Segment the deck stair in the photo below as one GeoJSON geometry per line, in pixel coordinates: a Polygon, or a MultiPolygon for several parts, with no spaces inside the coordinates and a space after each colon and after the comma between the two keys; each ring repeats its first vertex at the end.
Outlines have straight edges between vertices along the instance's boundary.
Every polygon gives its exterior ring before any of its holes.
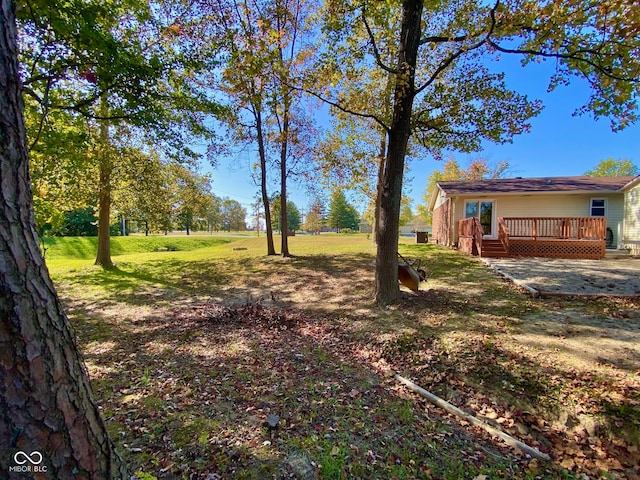
{"type": "Polygon", "coordinates": [[[508,257],[509,255],[501,241],[496,239],[486,239],[486,238],[482,240],[482,250],[481,255],[482,257],[497,258],[508,257]]]}

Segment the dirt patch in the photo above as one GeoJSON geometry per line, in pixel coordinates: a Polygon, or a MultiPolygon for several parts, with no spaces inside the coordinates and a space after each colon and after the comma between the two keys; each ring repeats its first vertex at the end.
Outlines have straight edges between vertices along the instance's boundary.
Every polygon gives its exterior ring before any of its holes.
{"type": "Polygon", "coordinates": [[[544,310],[524,316],[521,331],[515,338],[519,341],[540,348],[552,349],[573,365],[595,369],[605,365],[631,372],[640,372],[640,312],[630,305],[620,305],[620,308],[606,313],[590,311],[576,307],[568,307],[562,303],[551,304],[544,310]]]}

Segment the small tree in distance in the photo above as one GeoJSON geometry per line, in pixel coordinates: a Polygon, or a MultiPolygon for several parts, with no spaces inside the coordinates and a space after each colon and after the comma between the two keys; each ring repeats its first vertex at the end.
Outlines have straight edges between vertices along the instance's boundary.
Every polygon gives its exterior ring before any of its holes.
{"type": "Polygon", "coordinates": [[[343,229],[357,230],[359,226],[359,216],[355,208],[347,202],[346,198],[342,190],[336,190],[331,197],[330,209],[328,217],[328,223],[329,227],[334,228],[339,232],[343,229]]]}
{"type": "Polygon", "coordinates": [[[324,210],[324,206],[322,200],[316,198],[313,202],[309,208],[309,211],[306,216],[303,226],[304,230],[308,232],[312,232],[318,234],[321,232],[322,228],[325,224],[324,210]]]}
{"type": "MultiPolygon", "coordinates": [[[[299,229],[301,224],[301,215],[299,210],[295,204],[291,201],[286,201],[287,215],[287,227],[288,231],[294,231],[299,229]]],[[[281,199],[279,194],[271,200],[271,220],[273,229],[277,231],[282,231],[281,224],[281,199]]]]}

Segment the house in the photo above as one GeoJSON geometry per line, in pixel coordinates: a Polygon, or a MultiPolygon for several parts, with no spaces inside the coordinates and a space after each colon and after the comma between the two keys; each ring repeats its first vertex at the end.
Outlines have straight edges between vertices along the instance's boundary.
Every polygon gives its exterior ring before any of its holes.
{"type": "Polygon", "coordinates": [[[624,216],[622,226],[621,247],[630,250],[633,255],[640,256],[640,175],[623,187],[624,197],[624,216]]]}
{"type": "Polygon", "coordinates": [[[443,245],[456,246],[472,254],[471,236],[481,243],[484,238],[488,246],[500,240],[505,249],[511,246],[510,256],[550,256],[572,258],[603,258],[605,244],[610,247],[636,245],[640,239],[640,182],[639,177],[595,177],[577,176],[570,177],[521,178],[439,182],[430,200],[429,207],[433,214],[432,240],[443,245]],[[466,219],[474,219],[479,226],[475,229],[466,219]]]}
{"type": "Polygon", "coordinates": [[[431,227],[421,215],[415,215],[410,221],[405,224],[400,226],[399,229],[401,235],[412,234],[416,232],[429,232],[431,229],[431,227]]]}
{"type": "Polygon", "coordinates": [[[359,222],[359,233],[365,233],[369,234],[372,233],[372,228],[371,224],[367,221],[363,220],[359,222]]]}

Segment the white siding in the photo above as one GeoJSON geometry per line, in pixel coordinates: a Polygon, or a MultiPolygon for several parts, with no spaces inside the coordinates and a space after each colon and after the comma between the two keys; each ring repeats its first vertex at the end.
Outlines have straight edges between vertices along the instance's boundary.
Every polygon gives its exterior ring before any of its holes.
{"type": "Polygon", "coordinates": [[[438,188],[436,199],[434,205],[434,210],[442,205],[447,199],[447,197],[445,196],[440,188],[438,188]]]}
{"type": "Polygon", "coordinates": [[[623,229],[623,247],[631,249],[634,254],[640,255],[640,184],[639,184],[625,193],[625,211],[623,229]]]}

